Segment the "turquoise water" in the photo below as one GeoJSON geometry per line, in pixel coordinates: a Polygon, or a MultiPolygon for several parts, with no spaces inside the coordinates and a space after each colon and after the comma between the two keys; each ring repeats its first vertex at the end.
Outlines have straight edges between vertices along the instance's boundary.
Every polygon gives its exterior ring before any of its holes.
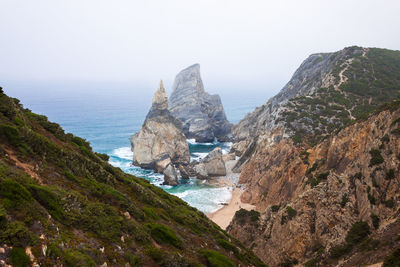
{"type": "MultiPolygon", "coordinates": [[[[130,149],[129,137],[139,130],[150,107],[154,88],[148,88],[140,85],[140,90],[130,85],[116,84],[68,84],[64,83],[54,84],[43,84],[2,83],[4,91],[9,95],[20,99],[24,106],[37,113],[47,115],[51,121],[59,123],[65,130],[88,140],[95,151],[108,154],[110,158],[110,163],[128,173],[148,179],[152,183],[181,198],[193,206],[204,212],[212,212],[221,207],[221,203],[229,202],[232,188],[223,187],[219,188],[208,185],[201,180],[191,179],[175,187],[160,185],[163,181],[163,176],[152,171],[142,169],[131,164],[133,154],[130,149]]],[[[244,115],[265,102],[267,98],[261,94],[249,94],[234,90],[227,93],[222,93],[221,96],[228,119],[233,123],[237,123],[244,115]]],[[[230,143],[219,143],[197,144],[189,139],[189,145],[192,159],[198,159],[203,157],[214,148],[218,146],[227,153],[230,147],[230,143]]]]}

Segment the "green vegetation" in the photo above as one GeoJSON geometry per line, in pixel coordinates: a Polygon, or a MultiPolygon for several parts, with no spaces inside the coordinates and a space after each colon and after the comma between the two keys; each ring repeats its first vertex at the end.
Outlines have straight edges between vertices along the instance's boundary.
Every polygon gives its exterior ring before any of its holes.
{"type": "Polygon", "coordinates": [[[25,249],[20,247],[14,247],[10,252],[10,260],[14,267],[26,267],[31,265],[29,256],[25,253],[25,249]]]}
{"type": "Polygon", "coordinates": [[[258,222],[260,215],[260,213],[254,210],[250,210],[250,211],[243,209],[241,209],[235,213],[235,219],[237,219],[238,220],[240,224],[244,224],[245,222],[249,220],[253,224],[258,222]]]}
{"type": "MultiPolygon", "coordinates": [[[[263,266],[262,262],[249,250],[208,219],[204,214],[189,206],[183,201],[152,185],[147,181],[125,173],[107,163],[108,156],[94,152],[86,140],[64,132],[59,125],[48,121],[46,117],[37,115],[22,107],[18,101],[0,93],[0,243],[14,247],[13,256],[7,263],[17,266],[27,266],[22,248],[30,246],[36,259],[41,266],[99,266],[106,262],[110,265],[123,266],[128,263],[132,266],[150,266],[156,264],[170,266],[199,266],[221,261],[235,266],[240,265],[263,266]],[[199,252],[202,246],[205,250],[216,249],[214,254],[199,252]],[[46,257],[42,252],[42,245],[47,245],[46,257]],[[25,168],[17,167],[15,157],[25,168]],[[156,243],[158,248],[151,246],[156,243]]],[[[249,221],[257,222],[260,214],[254,211],[248,213],[249,221]]]]}
{"type": "Polygon", "coordinates": [[[271,207],[271,211],[274,212],[278,212],[280,208],[280,205],[274,205],[272,206],[271,207]]]}
{"type": "Polygon", "coordinates": [[[384,160],[381,154],[380,150],[374,149],[373,149],[369,152],[371,156],[370,164],[369,165],[371,166],[383,164],[384,160]]]}
{"type": "Polygon", "coordinates": [[[177,248],[182,248],[182,240],[178,237],[176,235],[173,230],[169,227],[165,225],[159,224],[149,224],[151,235],[158,243],[163,244],[169,244],[174,246],[177,248]]]}
{"type": "Polygon", "coordinates": [[[359,221],[352,225],[351,229],[349,231],[346,236],[345,241],[347,241],[343,244],[341,244],[331,248],[330,253],[330,257],[336,259],[341,257],[350,252],[353,248],[355,246],[360,243],[367,238],[370,233],[370,229],[369,224],[365,222],[359,221]]]}
{"type": "Polygon", "coordinates": [[[199,252],[206,258],[209,267],[233,267],[234,265],[229,259],[220,253],[216,251],[212,250],[206,250],[204,249],[199,252]]]}
{"type": "MultiPolygon", "coordinates": [[[[292,138],[295,144],[303,143],[307,143],[312,146],[331,134],[351,124],[355,120],[366,119],[371,112],[378,111],[390,107],[390,105],[381,106],[396,99],[400,98],[400,79],[398,75],[400,71],[400,52],[374,48],[369,49],[364,57],[360,48],[354,48],[361,52],[356,54],[353,48],[347,48],[343,51],[332,55],[332,60],[336,61],[335,66],[331,72],[337,85],[340,80],[339,74],[346,68],[343,75],[348,79],[337,88],[332,85],[327,88],[320,88],[311,95],[297,97],[290,99],[286,105],[287,110],[281,112],[281,121],[285,122],[285,127],[292,132],[292,138]],[[352,58],[351,64],[345,63],[348,58],[352,58]]],[[[400,127],[392,132],[394,134],[400,134],[400,127]]]]}
{"type": "Polygon", "coordinates": [[[64,255],[67,266],[73,267],[77,266],[90,267],[95,267],[96,265],[95,263],[88,255],[81,252],[77,250],[67,250],[64,255]]]}
{"type": "Polygon", "coordinates": [[[287,206],[286,209],[286,215],[282,215],[281,219],[281,223],[282,225],[286,223],[287,221],[292,219],[297,215],[297,211],[291,207],[289,206],[287,206]]]}
{"type": "Polygon", "coordinates": [[[394,169],[390,169],[386,174],[386,179],[389,180],[394,179],[395,177],[395,173],[394,169]]]}
{"type": "Polygon", "coordinates": [[[380,221],[379,217],[375,214],[371,214],[371,217],[370,215],[372,222],[372,223],[375,229],[378,229],[379,227],[380,221]]]}
{"type": "Polygon", "coordinates": [[[386,257],[382,266],[385,267],[393,267],[400,266],[400,247],[397,247],[392,253],[386,257]]]}

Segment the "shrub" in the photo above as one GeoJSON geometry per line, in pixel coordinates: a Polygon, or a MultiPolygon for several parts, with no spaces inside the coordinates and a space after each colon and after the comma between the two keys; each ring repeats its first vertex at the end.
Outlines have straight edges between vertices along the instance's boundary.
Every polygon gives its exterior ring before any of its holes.
{"type": "Polygon", "coordinates": [[[271,211],[274,212],[278,212],[280,208],[280,205],[274,205],[272,206],[271,207],[271,211]]]}
{"type": "Polygon", "coordinates": [[[107,154],[95,152],[96,155],[102,159],[102,160],[107,161],[109,160],[109,156],[107,154]]]}
{"type": "Polygon", "coordinates": [[[250,220],[253,222],[257,222],[259,220],[260,214],[258,211],[254,210],[250,210],[249,212],[250,220]]]}
{"type": "Polygon", "coordinates": [[[320,181],[322,180],[326,180],[329,174],[329,171],[326,172],[318,174],[316,178],[318,178],[316,179],[320,181]]]}
{"type": "Polygon", "coordinates": [[[166,257],[166,254],[160,249],[153,247],[148,247],[145,252],[146,255],[159,264],[163,262],[166,257]]]}
{"type": "Polygon", "coordinates": [[[130,266],[134,267],[135,266],[142,266],[141,263],[141,258],[139,256],[130,254],[131,253],[125,253],[124,256],[125,260],[130,264],[130,266]]]}
{"type": "Polygon", "coordinates": [[[1,229],[6,226],[7,222],[7,216],[6,218],[7,214],[6,211],[1,205],[0,203],[0,229],[1,229]]]}
{"type": "Polygon", "coordinates": [[[379,227],[380,220],[378,216],[374,214],[370,214],[372,215],[370,216],[372,221],[372,223],[375,229],[378,229],[379,227]]]}
{"type": "Polygon", "coordinates": [[[287,206],[287,212],[289,221],[290,220],[296,216],[297,215],[297,211],[291,207],[289,206],[287,206]]]}
{"type": "Polygon", "coordinates": [[[50,187],[45,186],[41,186],[31,185],[30,188],[31,191],[33,196],[40,204],[46,208],[51,215],[55,219],[59,221],[63,219],[64,217],[64,211],[61,205],[60,204],[60,200],[58,196],[54,193],[50,187]]]}
{"type": "Polygon", "coordinates": [[[371,149],[369,153],[370,153],[371,157],[371,159],[369,165],[372,166],[381,164],[385,161],[384,160],[381,154],[380,150],[375,149],[371,149]]]}
{"type": "Polygon", "coordinates": [[[368,199],[371,205],[375,205],[376,204],[376,200],[374,196],[368,193],[368,199]]]}
{"type": "Polygon", "coordinates": [[[1,197],[9,199],[14,205],[19,205],[32,199],[32,197],[29,191],[23,186],[17,182],[13,180],[9,179],[7,179],[0,183],[0,195],[1,197]]]}
{"type": "Polygon", "coordinates": [[[95,267],[96,265],[95,263],[88,255],[76,250],[70,249],[65,252],[64,258],[67,266],[76,267],[74,266],[91,267],[95,267]]]}
{"type": "Polygon", "coordinates": [[[28,255],[26,253],[24,248],[19,247],[15,247],[11,249],[10,254],[10,260],[14,267],[25,267],[30,266],[30,259],[28,255]]]}
{"type": "Polygon", "coordinates": [[[178,248],[182,248],[182,241],[175,233],[171,228],[165,225],[161,224],[149,224],[151,236],[152,236],[154,240],[161,244],[170,244],[178,248]]]}
{"type": "Polygon", "coordinates": [[[47,248],[46,255],[47,256],[51,258],[56,259],[62,256],[63,254],[60,248],[54,243],[50,243],[47,248]]]}
{"type": "Polygon", "coordinates": [[[389,199],[389,200],[384,201],[385,206],[389,208],[393,208],[394,206],[394,200],[393,199],[389,199]]]}
{"type": "Polygon", "coordinates": [[[395,173],[394,169],[390,169],[386,174],[386,179],[388,179],[389,180],[394,178],[395,177],[395,173]]]}
{"type": "Polygon", "coordinates": [[[32,244],[34,240],[32,238],[31,234],[24,224],[21,223],[17,221],[11,224],[7,224],[7,226],[4,230],[0,231],[0,243],[6,243],[13,246],[26,246],[32,244]]]}
{"type": "Polygon", "coordinates": [[[367,222],[360,221],[353,224],[346,237],[346,242],[350,245],[352,246],[360,242],[367,237],[370,233],[370,228],[367,222]]]}
{"type": "Polygon", "coordinates": [[[74,182],[77,182],[77,180],[76,176],[71,173],[72,172],[65,171],[64,173],[65,177],[74,182]]]}
{"type": "Polygon", "coordinates": [[[217,251],[211,250],[202,249],[201,251],[200,249],[200,254],[205,258],[208,264],[208,266],[213,267],[233,267],[234,265],[227,257],[217,251]]]}
{"type": "Polygon", "coordinates": [[[385,267],[395,267],[400,266],[400,247],[396,248],[391,254],[386,257],[382,266],[385,267]]]}
{"type": "Polygon", "coordinates": [[[330,257],[336,259],[341,257],[349,252],[350,252],[351,248],[348,244],[344,244],[342,245],[338,245],[331,248],[330,253],[330,257]]]}
{"type": "Polygon", "coordinates": [[[342,198],[341,203],[340,204],[343,209],[349,200],[348,196],[347,195],[343,195],[342,198]]]}

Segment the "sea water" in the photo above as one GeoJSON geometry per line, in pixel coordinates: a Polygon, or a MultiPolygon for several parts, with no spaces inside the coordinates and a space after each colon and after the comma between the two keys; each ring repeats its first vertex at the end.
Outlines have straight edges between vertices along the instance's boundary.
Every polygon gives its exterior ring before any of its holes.
{"type": "MultiPolygon", "coordinates": [[[[153,184],[182,199],[192,206],[206,213],[214,211],[218,209],[231,198],[232,187],[214,187],[198,179],[181,180],[180,185],[174,187],[163,185],[163,175],[131,165],[133,154],[130,147],[129,137],[134,133],[139,131],[151,104],[154,88],[148,88],[144,87],[140,90],[129,85],[114,84],[60,83],[53,84],[33,83],[3,83],[2,85],[6,93],[10,96],[19,98],[26,108],[30,109],[34,112],[48,116],[50,120],[59,123],[65,130],[88,140],[96,152],[105,153],[110,156],[109,163],[120,168],[126,172],[147,179],[153,184]]],[[[233,123],[236,123],[256,107],[262,104],[267,100],[265,96],[232,90],[226,93],[220,93],[228,119],[233,123]]],[[[221,147],[224,153],[228,153],[231,143],[197,143],[193,140],[188,140],[191,160],[198,160],[204,158],[214,147],[221,147]]]]}

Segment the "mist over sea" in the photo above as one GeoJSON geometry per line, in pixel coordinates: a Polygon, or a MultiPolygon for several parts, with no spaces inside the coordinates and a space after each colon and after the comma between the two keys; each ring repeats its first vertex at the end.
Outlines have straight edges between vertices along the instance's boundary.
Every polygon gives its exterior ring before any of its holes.
{"type": "MultiPolygon", "coordinates": [[[[193,206],[204,212],[211,212],[221,208],[221,204],[230,200],[232,188],[225,187],[218,188],[207,185],[201,180],[193,179],[186,181],[175,187],[161,185],[163,181],[163,176],[152,171],[142,169],[131,164],[133,155],[130,149],[129,137],[134,133],[139,131],[151,104],[153,94],[156,89],[145,86],[135,86],[124,84],[74,83],[14,83],[10,82],[1,84],[8,95],[20,99],[24,106],[36,113],[45,115],[52,121],[59,123],[66,132],[70,132],[89,141],[96,152],[105,153],[110,156],[110,163],[128,173],[148,179],[152,183],[181,198],[193,206]]],[[[228,120],[232,123],[237,123],[249,112],[266,102],[269,96],[262,92],[251,92],[237,88],[224,92],[218,92],[221,97],[228,120]]],[[[197,144],[191,141],[189,145],[192,159],[198,159],[204,156],[215,147],[220,146],[226,154],[230,147],[230,143],[219,143],[197,144]]]]}

